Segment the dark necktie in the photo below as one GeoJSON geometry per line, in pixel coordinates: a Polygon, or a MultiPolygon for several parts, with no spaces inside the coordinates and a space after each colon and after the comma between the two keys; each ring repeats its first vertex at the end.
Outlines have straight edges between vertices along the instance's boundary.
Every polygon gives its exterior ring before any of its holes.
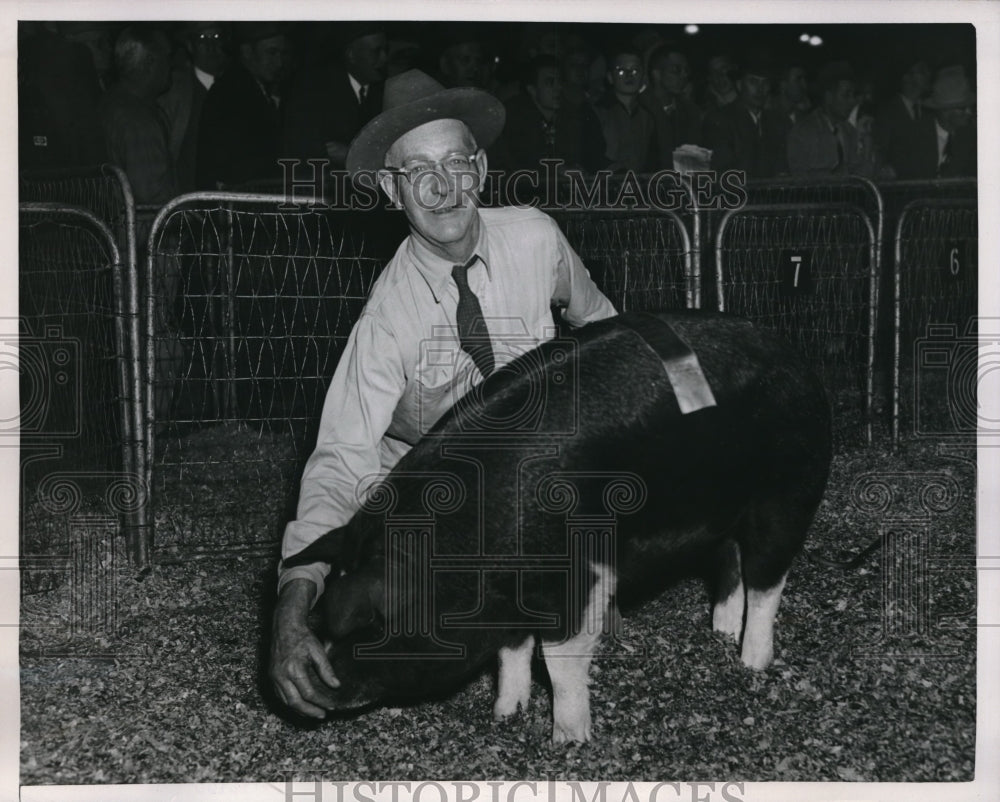
{"type": "Polygon", "coordinates": [[[463,265],[454,265],[452,274],[458,288],[458,302],[456,314],[460,345],[473,359],[484,378],[490,375],[494,369],[494,355],[479,300],[469,286],[467,274],[468,270],[479,257],[474,256],[463,265]]]}
{"type": "Polygon", "coordinates": [[[837,148],[837,164],[835,169],[840,169],[844,164],[844,146],[841,134],[842,130],[841,124],[833,123],[833,132],[836,140],[837,148]]]}

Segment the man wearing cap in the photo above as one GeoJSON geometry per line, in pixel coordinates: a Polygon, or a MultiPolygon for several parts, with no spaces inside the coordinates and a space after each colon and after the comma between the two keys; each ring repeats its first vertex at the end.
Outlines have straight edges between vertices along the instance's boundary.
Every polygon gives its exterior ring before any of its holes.
{"type": "Polygon", "coordinates": [[[205,21],[183,23],[178,35],[181,55],[174,67],[170,89],[156,101],[165,113],[169,126],[170,148],[177,167],[179,191],[190,192],[197,188],[196,177],[196,162],[200,122],[205,99],[214,82],[228,67],[230,58],[229,51],[228,24],[219,22],[205,21]]]}
{"type": "Polygon", "coordinates": [[[279,108],[283,84],[289,67],[289,44],[284,25],[273,22],[247,22],[235,26],[239,45],[239,59],[214,82],[204,102],[199,132],[197,159],[197,184],[207,189],[237,186],[248,181],[281,177],[278,159],[280,124],[279,108]]]}
{"type": "MultiPolygon", "coordinates": [[[[340,359],[325,401],[316,447],[303,472],[297,516],[286,528],[281,556],[294,554],[328,531],[349,522],[377,475],[389,471],[451,405],[486,375],[553,336],[551,305],[561,306],[564,321],[575,326],[614,315],[614,308],[598,289],[553,220],[535,209],[479,208],[477,198],[488,171],[484,150],[498,137],[504,122],[504,107],[496,98],[477,88],[445,88],[424,73],[413,69],[387,80],[382,112],[365,126],[351,145],[345,166],[354,177],[376,179],[393,204],[404,211],[411,231],[378,279],[340,359]]],[[[321,718],[331,705],[324,688],[338,685],[321,645],[307,627],[307,613],[322,591],[329,567],[317,564],[280,570],[271,651],[271,675],[279,698],[299,713],[321,718]]]]}
{"type": "Polygon", "coordinates": [[[284,110],[281,151],[284,157],[302,160],[326,158],[334,168],[343,168],[349,144],[358,132],[381,108],[383,84],[387,62],[387,37],[380,27],[366,23],[336,23],[335,41],[338,53],[335,62],[302,71],[293,81],[284,110]]]}
{"type": "Polygon", "coordinates": [[[936,175],[943,178],[964,177],[975,177],[977,172],[977,155],[976,128],[974,122],[976,95],[972,89],[962,67],[953,66],[941,69],[934,82],[930,95],[924,102],[924,106],[931,110],[934,116],[937,147],[936,175]]]}

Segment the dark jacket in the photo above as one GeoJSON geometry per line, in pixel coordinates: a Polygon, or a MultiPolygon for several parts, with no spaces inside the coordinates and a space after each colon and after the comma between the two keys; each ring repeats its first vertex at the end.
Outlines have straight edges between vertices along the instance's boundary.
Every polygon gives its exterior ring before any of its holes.
{"type": "Polygon", "coordinates": [[[599,121],[593,110],[585,104],[573,107],[565,104],[559,109],[551,122],[546,120],[532,99],[527,94],[519,94],[505,102],[506,120],[500,140],[491,150],[491,164],[496,160],[496,166],[510,170],[525,169],[539,169],[539,162],[544,158],[561,160],[565,167],[595,171],[607,163],[604,154],[606,147],[599,121]]]}
{"type": "Polygon", "coordinates": [[[383,83],[370,84],[364,104],[360,104],[350,83],[347,71],[341,66],[327,64],[316,68],[303,71],[293,80],[284,103],[284,116],[281,139],[281,152],[283,157],[303,160],[328,158],[326,143],[336,141],[348,147],[363,125],[382,110],[383,83]]]}
{"type": "Polygon", "coordinates": [[[677,100],[673,106],[668,109],[650,90],[640,95],[640,101],[652,114],[654,121],[654,169],[673,169],[673,150],[685,144],[702,145],[702,121],[703,115],[699,107],[691,101],[683,98],[677,100]]]}
{"type": "Polygon", "coordinates": [[[280,130],[279,111],[258,82],[242,65],[234,64],[215,82],[205,98],[199,132],[197,163],[197,181],[200,188],[213,189],[219,184],[234,186],[253,180],[281,178],[282,174],[277,162],[280,130]]]}
{"type": "Polygon", "coordinates": [[[930,179],[934,177],[937,169],[937,147],[933,113],[926,110],[921,111],[919,119],[914,119],[907,110],[901,97],[897,94],[881,109],[876,117],[873,131],[875,146],[881,160],[891,166],[897,179],[930,179]]]}
{"type": "Polygon", "coordinates": [[[777,124],[773,113],[766,110],[761,112],[759,129],[747,108],[738,101],[707,114],[704,122],[703,133],[704,146],[712,150],[711,166],[714,171],[738,170],[744,171],[748,178],[767,178],[776,175],[780,163],[779,144],[785,133],[777,124]]]}

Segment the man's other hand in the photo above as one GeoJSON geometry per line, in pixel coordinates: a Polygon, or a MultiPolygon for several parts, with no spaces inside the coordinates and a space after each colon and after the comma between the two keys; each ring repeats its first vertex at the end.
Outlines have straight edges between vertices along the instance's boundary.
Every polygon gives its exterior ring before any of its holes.
{"type": "Polygon", "coordinates": [[[279,699],[294,710],[304,715],[321,719],[337,704],[330,690],[341,685],[334,674],[324,649],[306,623],[314,588],[311,581],[304,579],[294,579],[281,589],[274,616],[271,648],[270,675],[279,699]]]}

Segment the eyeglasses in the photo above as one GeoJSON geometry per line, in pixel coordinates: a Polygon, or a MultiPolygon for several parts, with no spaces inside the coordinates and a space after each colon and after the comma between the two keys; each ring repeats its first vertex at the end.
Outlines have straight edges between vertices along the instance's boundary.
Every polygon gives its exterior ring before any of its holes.
{"type": "Polygon", "coordinates": [[[637,67],[615,67],[614,71],[618,76],[623,77],[627,76],[630,77],[634,77],[640,74],[641,69],[637,67]]]}
{"type": "Polygon", "coordinates": [[[196,35],[195,39],[202,42],[219,43],[226,41],[226,35],[216,32],[207,32],[205,33],[201,33],[196,35]]]}
{"type": "Polygon", "coordinates": [[[405,166],[397,168],[386,168],[387,172],[404,176],[412,183],[422,176],[427,175],[440,169],[449,175],[471,172],[476,154],[452,153],[437,161],[413,162],[405,166]]]}

